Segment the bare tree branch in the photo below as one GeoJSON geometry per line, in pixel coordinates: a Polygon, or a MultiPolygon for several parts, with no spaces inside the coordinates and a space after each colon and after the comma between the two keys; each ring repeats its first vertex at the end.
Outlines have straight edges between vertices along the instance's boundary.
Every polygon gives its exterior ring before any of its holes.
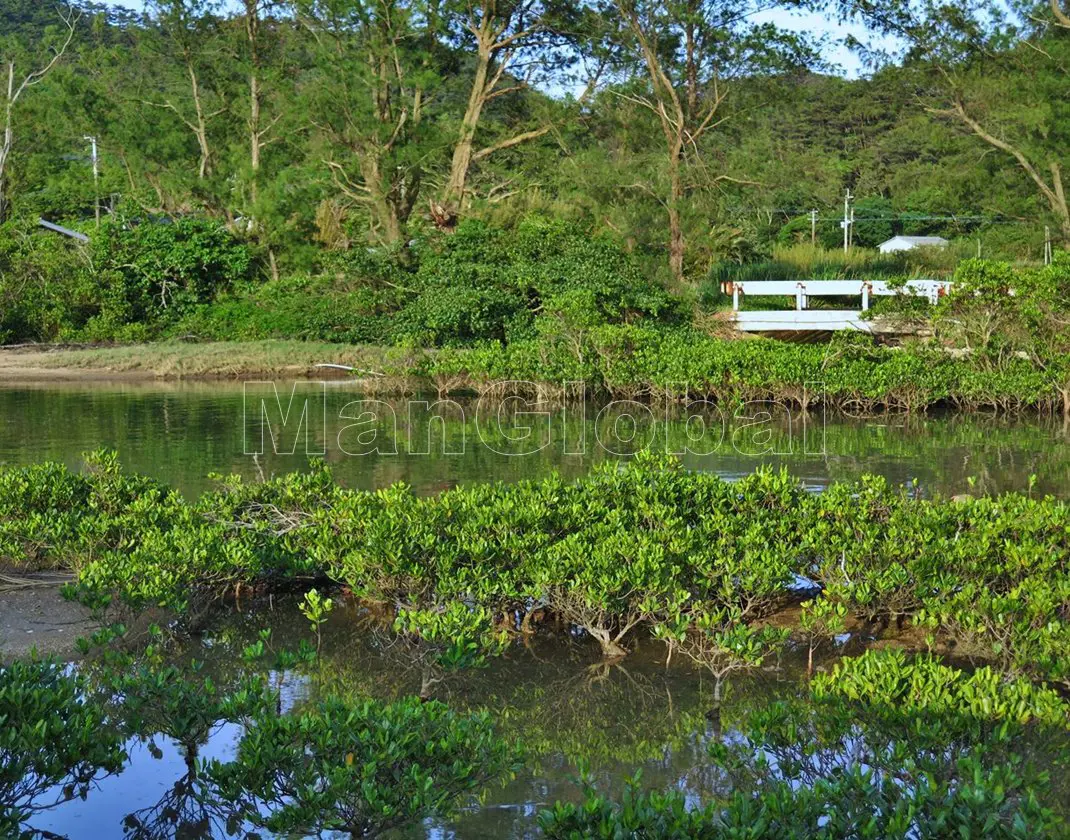
{"type": "Polygon", "coordinates": [[[544,127],[530,131],[518,134],[508,139],[484,148],[474,153],[472,157],[472,161],[477,161],[486,157],[497,151],[513,147],[546,134],[552,129],[549,125],[544,127]]]}

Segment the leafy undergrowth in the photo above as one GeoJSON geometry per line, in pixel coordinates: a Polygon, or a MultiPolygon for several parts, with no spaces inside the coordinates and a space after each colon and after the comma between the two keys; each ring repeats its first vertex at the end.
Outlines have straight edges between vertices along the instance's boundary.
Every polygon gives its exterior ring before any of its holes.
{"type": "Polygon", "coordinates": [[[938,640],[990,661],[1000,672],[1069,684],[1070,514],[1064,501],[1018,494],[964,501],[920,499],[873,476],[812,495],[787,474],[761,470],[735,483],[683,470],[678,461],[643,455],[624,467],[611,464],[572,484],[554,476],[540,481],[472,486],[421,499],[401,484],[374,493],[342,489],[324,466],[257,484],[221,478],[219,488],[192,502],[152,480],[123,473],[114,455],[97,454],[81,474],[53,464],[0,471],[0,562],[16,568],[63,568],[78,574],[72,592],[99,609],[162,607],[198,613],[237,587],[274,588],[335,582],[355,596],[394,609],[398,632],[439,646],[443,657],[463,663],[503,651],[512,637],[552,626],[582,628],[609,658],[626,655],[636,634],[649,632],[717,677],[759,664],[784,644],[791,628],[772,627],[766,618],[794,597],[791,586],[804,576],[821,591],[808,602],[796,634],[817,642],[841,632],[844,615],[881,627],[914,625],[938,640]]]}

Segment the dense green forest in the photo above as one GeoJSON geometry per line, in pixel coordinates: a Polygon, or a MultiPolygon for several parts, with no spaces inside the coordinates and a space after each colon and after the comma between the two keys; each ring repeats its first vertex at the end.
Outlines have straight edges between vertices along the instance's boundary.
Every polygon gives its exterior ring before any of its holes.
{"type": "Polygon", "coordinates": [[[829,63],[822,39],[755,22],[756,7],[742,0],[397,2],[390,0],[249,0],[223,5],[204,0],[151,0],[142,14],[103,5],[6,0],[0,12],[0,55],[4,70],[0,162],[0,337],[7,341],[136,340],[167,335],[201,338],[283,335],[336,340],[438,344],[510,336],[548,306],[619,324],[650,316],[673,323],[689,320],[696,299],[709,305],[727,265],[802,262],[807,272],[841,246],[845,191],[853,195],[851,245],[860,252],[897,233],[942,235],[954,241],[947,252],[876,265],[858,260],[824,266],[832,273],[872,268],[886,274],[949,273],[966,256],[1040,262],[1047,239],[1070,244],[1070,225],[1062,169],[1070,147],[1070,17],[1057,0],[1046,5],[975,2],[822,5],[826,15],[861,21],[898,51],[889,57],[855,44],[872,71],[850,79],[829,63]],[[90,236],[85,247],[37,229],[39,217],[90,236]]]}

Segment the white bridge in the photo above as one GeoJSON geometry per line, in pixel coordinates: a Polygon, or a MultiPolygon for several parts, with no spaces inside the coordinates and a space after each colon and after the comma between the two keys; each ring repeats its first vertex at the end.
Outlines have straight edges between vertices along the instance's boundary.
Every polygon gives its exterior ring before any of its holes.
{"type": "Polygon", "coordinates": [[[870,332],[875,330],[873,322],[862,318],[862,313],[869,310],[871,298],[875,296],[893,296],[902,294],[925,298],[933,304],[950,291],[951,281],[916,279],[892,287],[886,281],[838,280],[771,281],[727,282],[722,284],[723,291],[733,297],[733,320],[737,329],[747,332],[822,331],[856,330],[870,332]],[[791,297],[795,298],[795,310],[739,311],[740,301],[743,296],[791,297]],[[859,297],[862,307],[857,310],[808,309],[808,299],[813,296],[859,297]]]}

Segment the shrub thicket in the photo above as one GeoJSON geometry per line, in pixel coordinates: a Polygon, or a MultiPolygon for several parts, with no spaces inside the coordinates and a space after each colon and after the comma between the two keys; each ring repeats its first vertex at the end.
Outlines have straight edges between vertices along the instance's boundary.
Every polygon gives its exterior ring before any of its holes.
{"type": "Polygon", "coordinates": [[[686,310],[657,282],[644,277],[633,260],[608,239],[593,237],[565,223],[531,216],[507,231],[475,221],[464,221],[454,233],[415,241],[404,262],[392,253],[358,249],[321,255],[320,273],[313,277],[297,276],[265,283],[254,279],[253,251],[221,223],[198,217],[111,220],[93,235],[91,246],[70,245],[61,239],[7,226],[0,247],[0,300],[6,302],[2,339],[141,340],[173,335],[202,339],[294,338],[346,342],[400,343],[434,347],[535,336],[534,323],[544,313],[566,313],[587,325],[631,322],[680,323],[686,310]]]}
{"type": "Polygon", "coordinates": [[[216,221],[197,217],[172,219],[118,219],[105,222],[86,246],[71,243],[52,234],[37,233],[9,222],[0,231],[0,308],[0,339],[7,341],[88,341],[143,340],[155,337],[184,314],[215,299],[220,294],[249,280],[253,260],[249,249],[216,221]]]}
{"type": "Polygon", "coordinates": [[[783,643],[786,634],[763,620],[792,597],[789,589],[802,576],[821,588],[819,599],[882,627],[913,622],[1014,674],[1031,675],[1070,685],[1066,651],[1070,645],[1070,536],[1066,503],[1014,494],[962,502],[920,499],[873,476],[814,495],[785,474],[760,471],[735,483],[681,469],[678,462],[645,455],[623,468],[611,464],[570,485],[555,477],[532,483],[479,485],[422,499],[401,484],[373,493],[341,489],[325,468],[251,485],[231,478],[193,503],[144,479],[124,476],[108,459],[84,476],[50,465],[0,472],[0,559],[7,564],[75,569],[81,594],[94,604],[200,606],[240,585],[268,585],[325,578],[346,585],[355,595],[395,608],[398,629],[444,647],[446,657],[467,660],[473,649],[494,653],[509,635],[531,631],[538,616],[552,614],[596,639],[606,657],[623,656],[636,632],[651,632],[720,679],[733,670],[754,666],[783,643]]]}

